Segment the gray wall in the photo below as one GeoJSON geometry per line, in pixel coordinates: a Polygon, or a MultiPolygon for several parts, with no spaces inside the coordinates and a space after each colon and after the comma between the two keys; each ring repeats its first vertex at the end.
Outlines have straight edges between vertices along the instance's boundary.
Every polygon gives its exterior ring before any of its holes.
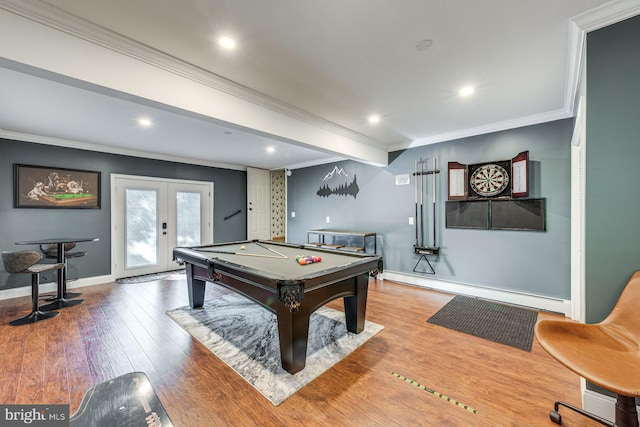
{"type": "Polygon", "coordinates": [[[640,196],[637,188],[640,178],[640,53],[638,45],[640,38],[640,17],[635,17],[590,33],[587,38],[587,70],[586,203],[586,316],[589,323],[599,322],[609,313],[632,274],[640,268],[640,196]]]}
{"type": "Polygon", "coordinates": [[[419,258],[414,254],[415,228],[408,223],[409,216],[415,216],[415,198],[412,176],[411,185],[395,186],[395,174],[413,174],[415,159],[437,157],[440,166],[438,227],[439,241],[443,253],[436,259],[431,259],[437,274],[424,277],[559,298],[570,298],[570,143],[574,121],[568,119],[544,124],[441,143],[392,153],[389,167],[379,168],[351,161],[293,170],[288,180],[288,242],[306,243],[308,229],[329,228],[379,232],[385,269],[410,274],[419,258]],[[447,162],[452,161],[469,164],[498,160],[508,160],[526,149],[530,152],[531,170],[531,197],[543,197],[547,199],[547,232],[473,230],[451,229],[444,228],[444,201],[447,196],[447,162]],[[360,190],[356,197],[331,195],[327,199],[315,195],[324,177],[336,165],[355,176],[360,190]],[[332,219],[330,224],[325,223],[326,215],[332,219]],[[293,210],[296,214],[295,218],[290,217],[293,210]]]}
{"type": "MultiPolygon", "coordinates": [[[[587,34],[587,115],[586,146],[586,238],[585,245],[586,267],[586,323],[597,323],[604,319],[610,312],[631,276],[640,269],[640,198],[637,187],[640,177],[638,162],[640,158],[640,52],[637,42],[640,38],[640,17],[635,17],[587,34]]],[[[610,395],[614,395],[588,382],[586,388],[610,395]]]]}
{"type": "MultiPolygon", "coordinates": [[[[86,257],[75,259],[69,265],[71,277],[92,277],[110,274],[111,259],[110,212],[110,173],[214,182],[214,239],[218,242],[240,240],[246,238],[246,172],[110,154],[0,139],[0,248],[7,251],[22,250],[30,247],[16,246],[15,242],[57,236],[85,236],[98,237],[100,241],[79,244],[79,248],[89,253],[86,257]],[[82,169],[101,172],[102,209],[17,209],[13,207],[13,167],[15,163],[22,164],[82,169]],[[242,208],[242,213],[224,222],[224,217],[238,210],[242,208]]],[[[31,279],[22,275],[9,275],[2,269],[0,273],[0,289],[29,285],[31,279]]]]}

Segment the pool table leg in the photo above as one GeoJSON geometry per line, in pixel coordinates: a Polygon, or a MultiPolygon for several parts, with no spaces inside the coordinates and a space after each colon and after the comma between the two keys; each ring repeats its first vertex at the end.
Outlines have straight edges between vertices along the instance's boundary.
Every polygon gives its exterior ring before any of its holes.
{"type": "Polygon", "coordinates": [[[365,273],[359,275],[351,280],[356,280],[356,296],[343,297],[347,330],[353,333],[359,333],[364,330],[366,307],[369,275],[365,273]]]}
{"type": "Polygon", "coordinates": [[[295,374],[305,367],[309,327],[310,313],[307,307],[303,304],[298,311],[291,312],[283,303],[277,302],[276,309],[282,367],[291,374],[295,374]]]}
{"type": "Polygon", "coordinates": [[[194,277],[193,265],[190,263],[186,263],[186,271],[188,291],[189,300],[189,304],[191,308],[198,308],[203,306],[204,300],[206,282],[202,280],[198,279],[194,277]]]}

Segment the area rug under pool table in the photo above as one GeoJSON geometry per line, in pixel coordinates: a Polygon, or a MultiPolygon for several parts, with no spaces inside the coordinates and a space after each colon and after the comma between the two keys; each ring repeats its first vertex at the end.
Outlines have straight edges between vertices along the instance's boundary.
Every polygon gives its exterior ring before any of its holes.
{"type": "Polygon", "coordinates": [[[188,306],[178,308],[167,312],[172,319],[232,368],[275,406],[280,404],[307,384],[341,360],[382,330],[382,326],[366,320],[364,332],[357,334],[347,331],[343,312],[326,307],[322,307],[312,314],[310,319],[306,366],[302,371],[292,375],[281,367],[276,318],[274,314],[248,299],[238,294],[232,293],[213,299],[207,300],[202,308],[193,309],[188,306]]]}

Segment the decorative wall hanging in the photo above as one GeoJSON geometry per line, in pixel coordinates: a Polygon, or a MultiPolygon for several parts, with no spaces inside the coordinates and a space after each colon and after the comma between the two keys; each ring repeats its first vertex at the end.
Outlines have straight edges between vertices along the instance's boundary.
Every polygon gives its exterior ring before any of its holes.
{"type": "Polygon", "coordinates": [[[345,196],[349,195],[355,198],[359,191],[355,175],[352,177],[342,168],[335,166],[333,170],[326,175],[322,181],[322,183],[316,194],[321,197],[328,197],[333,194],[345,196]]]}
{"type": "Polygon", "coordinates": [[[467,165],[455,162],[448,162],[448,200],[468,200],[506,198],[521,198],[529,196],[529,152],[525,151],[510,160],[493,161],[467,165]]]}
{"type": "Polygon", "coordinates": [[[39,166],[32,166],[16,164],[14,171],[14,208],[61,208],[94,209],[100,208],[100,191],[101,173],[99,172],[60,168],[55,168],[39,166]]]}
{"type": "Polygon", "coordinates": [[[446,228],[460,228],[494,230],[546,231],[546,200],[542,198],[529,198],[529,151],[520,153],[510,160],[496,161],[467,165],[449,161],[448,170],[448,201],[446,202],[445,219],[446,228]]]}

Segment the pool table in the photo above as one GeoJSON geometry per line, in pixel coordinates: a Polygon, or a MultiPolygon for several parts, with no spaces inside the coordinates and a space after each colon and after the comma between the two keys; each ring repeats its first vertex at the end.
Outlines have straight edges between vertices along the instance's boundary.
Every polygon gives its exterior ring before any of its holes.
{"type": "Polygon", "coordinates": [[[369,273],[378,270],[380,256],[376,255],[340,252],[332,250],[313,249],[298,245],[268,241],[251,240],[231,243],[173,248],[173,260],[185,263],[189,300],[191,308],[203,307],[206,281],[210,281],[227,287],[251,299],[276,314],[278,329],[282,367],[292,375],[305,367],[310,314],[336,298],[343,297],[347,330],[358,334],[364,329],[369,273]],[[321,256],[321,262],[302,265],[296,261],[296,255],[321,256]]]}

